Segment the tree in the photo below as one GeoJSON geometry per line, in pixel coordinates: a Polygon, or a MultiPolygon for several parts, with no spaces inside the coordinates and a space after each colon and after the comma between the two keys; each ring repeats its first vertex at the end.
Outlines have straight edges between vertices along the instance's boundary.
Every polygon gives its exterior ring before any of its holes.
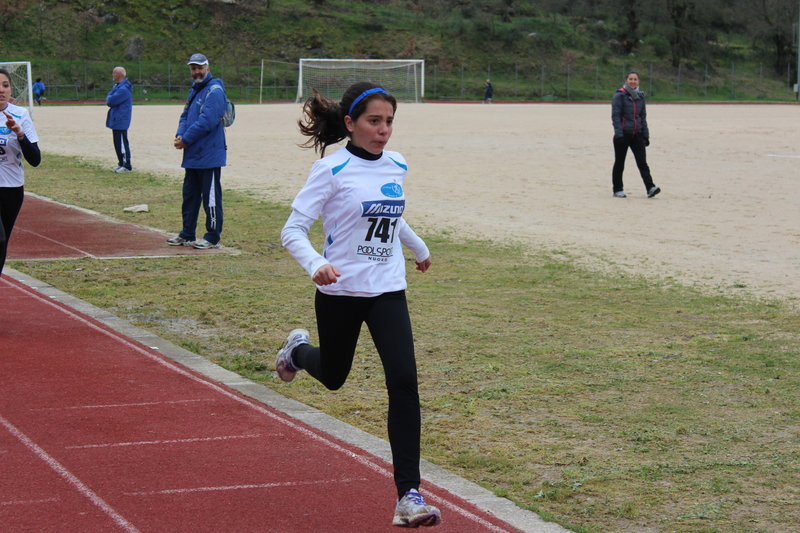
{"type": "Polygon", "coordinates": [[[760,0],[755,2],[742,1],[740,7],[752,14],[752,28],[756,42],[761,42],[774,51],[775,62],[774,66],[779,73],[783,71],[792,55],[793,39],[793,24],[798,21],[798,0],[760,0]]]}
{"type": "Polygon", "coordinates": [[[700,36],[701,30],[697,17],[697,6],[695,0],[667,0],[666,5],[668,15],[672,26],[672,30],[669,38],[672,66],[676,68],[680,65],[681,59],[688,57],[698,49],[697,45],[700,36]]]}
{"type": "Polygon", "coordinates": [[[27,13],[29,9],[33,4],[35,0],[3,0],[0,4],[0,30],[5,37],[9,31],[14,29],[14,25],[16,21],[22,19],[27,13]]]}

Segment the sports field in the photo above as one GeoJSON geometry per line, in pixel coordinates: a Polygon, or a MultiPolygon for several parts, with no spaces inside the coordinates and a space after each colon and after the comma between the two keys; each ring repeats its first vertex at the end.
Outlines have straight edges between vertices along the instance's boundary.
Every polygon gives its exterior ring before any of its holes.
{"type": "MultiPolygon", "coordinates": [[[[507,104],[400,104],[389,148],[403,153],[411,167],[406,187],[409,198],[408,220],[417,229],[445,230],[452,235],[516,241],[530,247],[556,249],[593,268],[615,267],[652,276],[668,277],[716,290],[784,299],[796,304],[800,288],[800,226],[800,189],[797,185],[797,168],[800,163],[800,106],[786,105],[648,105],[651,142],[647,155],[654,179],[664,192],[648,201],[631,155],[624,177],[628,199],[611,198],[612,134],[609,105],[507,104]]],[[[229,158],[222,186],[250,191],[265,198],[289,202],[304,182],[315,154],[297,147],[302,140],[296,126],[301,106],[292,104],[238,105],[236,125],[228,129],[229,158]]],[[[36,107],[35,120],[42,150],[115,163],[110,131],[104,127],[106,106],[36,107]]],[[[133,166],[137,169],[180,177],[180,153],[171,146],[182,106],[135,106],[130,134],[133,166]]]]}
{"type": "MultiPolygon", "coordinates": [[[[578,532],[782,532],[797,521],[797,314],[783,306],[704,296],[661,280],[671,277],[730,294],[758,294],[796,303],[797,193],[790,185],[792,106],[652,106],[650,163],[664,194],[647,201],[634,169],[628,175],[629,199],[613,199],[610,194],[611,136],[607,106],[401,105],[393,147],[409,158],[409,218],[415,226],[434,230],[427,234],[435,265],[427,275],[408,275],[418,345],[425,426],[425,457],[578,532]],[[530,262],[519,257],[519,247],[492,246],[481,240],[452,243],[463,235],[515,241],[535,252],[530,262]],[[654,275],[651,283],[615,273],[605,277],[572,267],[575,261],[601,271],[618,268],[654,275]],[[685,126],[703,115],[702,126],[685,126]],[[655,124],[672,126],[661,134],[655,124]]],[[[230,165],[224,172],[225,183],[280,203],[258,203],[230,191],[226,243],[243,254],[164,260],[28,262],[22,266],[31,274],[170,339],[184,347],[377,436],[384,436],[384,389],[368,341],[358,349],[359,369],[339,393],[323,393],[304,375],[288,386],[276,383],[270,369],[287,327],[314,324],[308,278],[276,243],[289,201],[304,180],[315,154],[299,150],[295,126],[299,105],[240,106],[238,122],[230,129],[230,165]],[[212,297],[219,312],[212,318],[206,314],[212,297]]],[[[152,212],[135,216],[136,222],[175,232],[180,185],[142,173],[120,175],[53,157],[29,174],[30,190],[126,220],[122,206],[151,202],[152,212]]],[[[102,106],[36,109],[44,151],[86,155],[109,167],[113,164],[102,106]]],[[[136,107],[133,133],[134,167],[178,178],[179,155],[170,145],[179,107],[136,107]]]]}

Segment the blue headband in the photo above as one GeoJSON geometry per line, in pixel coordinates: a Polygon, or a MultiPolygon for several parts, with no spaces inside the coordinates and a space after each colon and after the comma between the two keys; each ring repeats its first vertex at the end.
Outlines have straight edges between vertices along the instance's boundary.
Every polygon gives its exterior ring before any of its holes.
{"type": "Polygon", "coordinates": [[[356,105],[366,97],[372,94],[379,93],[390,94],[382,88],[378,87],[367,90],[362,93],[354,100],[349,109],[348,116],[351,116],[354,109],[356,105]]]}

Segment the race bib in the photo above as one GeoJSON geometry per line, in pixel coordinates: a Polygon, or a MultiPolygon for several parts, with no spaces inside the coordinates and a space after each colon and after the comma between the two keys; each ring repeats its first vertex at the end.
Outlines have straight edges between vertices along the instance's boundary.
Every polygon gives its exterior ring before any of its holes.
{"type": "Polygon", "coordinates": [[[387,263],[400,260],[402,255],[400,249],[399,242],[395,242],[399,223],[405,207],[405,199],[399,200],[383,200],[362,202],[362,214],[354,229],[350,245],[349,258],[355,260],[374,263],[387,263]]]}

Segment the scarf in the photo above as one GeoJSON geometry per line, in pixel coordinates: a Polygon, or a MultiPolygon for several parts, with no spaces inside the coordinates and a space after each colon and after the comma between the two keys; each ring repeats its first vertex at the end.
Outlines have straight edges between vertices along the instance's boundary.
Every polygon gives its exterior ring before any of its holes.
{"type": "Polygon", "coordinates": [[[633,89],[631,88],[626,84],[625,83],[623,87],[633,100],[636,100],[644,97],[644,92],[638,89],[633,89]]]}

